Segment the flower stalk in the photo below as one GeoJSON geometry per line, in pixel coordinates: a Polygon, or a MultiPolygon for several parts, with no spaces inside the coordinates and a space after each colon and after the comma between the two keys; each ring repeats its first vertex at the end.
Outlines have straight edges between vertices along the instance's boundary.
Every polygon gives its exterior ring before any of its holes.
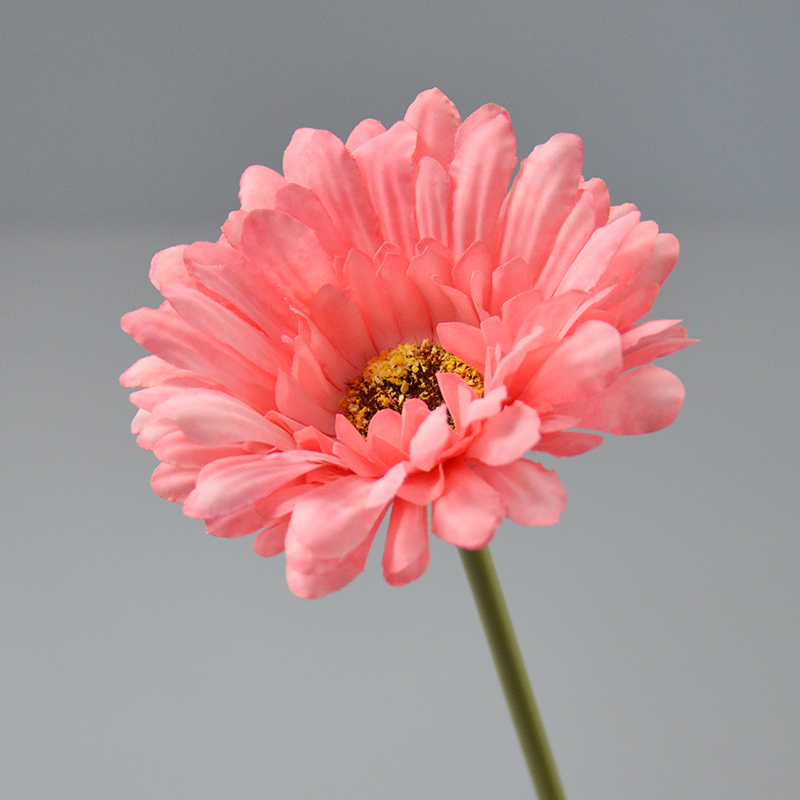
{"type": "Polygon", "coordinates": [[[532,779],[540,800],[566,800],[564,792],[533,693],[490,551],[488,546],[478,550],[458,548],[478,610],[507,702],[532,779]]]}

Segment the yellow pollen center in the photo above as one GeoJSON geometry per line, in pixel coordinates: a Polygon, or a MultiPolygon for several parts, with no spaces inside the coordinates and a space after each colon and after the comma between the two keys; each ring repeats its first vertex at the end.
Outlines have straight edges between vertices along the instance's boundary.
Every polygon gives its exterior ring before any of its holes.
{"type": "Polygon", "coordinates": [[[347,384],[348,394],[339,402],[344,413],[357,429],[366,437],[369,421],[378,411],[388,408],[400,412],[405,401],[411,398],[419,398],[432,410],[444,403],[435,373],[450,372],[458,374],[481,397],[483,393],[483,382],[479,372],[465,363],[438,344],[426,339],[418,344],[403,344],[391,350],[383,351],[368,362],[360,377],[347,384]]]}

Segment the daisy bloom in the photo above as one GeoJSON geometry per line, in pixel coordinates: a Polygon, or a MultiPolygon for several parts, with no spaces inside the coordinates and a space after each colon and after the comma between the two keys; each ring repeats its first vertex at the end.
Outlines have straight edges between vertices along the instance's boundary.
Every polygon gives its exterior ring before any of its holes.
{"type": "Polygon", "coordinates": [[[630,204],[611,206],[605,183],[582,177],[582,141],[574,134],[558,133],[523,160],[512,183],[518,148],[507,111],[486,104],[462,122],[453,103],[436,88],[417,96],[403,119],[388,129],[372,118],[359,123],[344,143],[327,130],[299,129],[284,152],[283,175],[263,166],[248,167],[241,179],[241,209],[230,213],[219,240],[169,248],[155,256],[149,277],[165,299],[158,309],[143,308],[124,315],[121,327],[150,352],[120,377],[138,409],[131,429],[161,462],[152,475],[152,488],[219,537],[255,534],[254,549],[264,557],[285,552],[288,585],[297,596],[312,598],[340,589],[361,572],[380,523],[389,515],[382,570],[388,583],[399,586],[420,577],[429,563],[429,532],[462,549],[477,550],[488,544],[504,517],[526,525],[553,525],[565,507],[566,494],[556,473],[527,458],[530,451],[570,457],[598,446],[602,432],[624,435],[657,431],[673,422],[685,395],[676,376],[650,363],[691,343],[676,320],[637,321],[647,314],[678,257],[678,242],[630,204]]]}

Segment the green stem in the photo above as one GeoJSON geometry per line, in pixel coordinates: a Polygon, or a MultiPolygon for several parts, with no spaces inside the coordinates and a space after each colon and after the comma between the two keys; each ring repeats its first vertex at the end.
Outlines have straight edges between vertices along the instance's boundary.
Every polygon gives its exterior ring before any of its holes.
{"type": "Polygon", "coordinates": [[[566,800],[524,664],[489,548],[474,551],[458,548],[471,588],[525,758],[540,800],[566,800]]]}

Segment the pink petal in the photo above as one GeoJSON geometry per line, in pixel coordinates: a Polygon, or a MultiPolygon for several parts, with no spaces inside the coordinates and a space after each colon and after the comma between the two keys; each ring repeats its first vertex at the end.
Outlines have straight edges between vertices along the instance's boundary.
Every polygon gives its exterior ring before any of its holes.
{"type": "Polygon", "coordinates": [[[580,188],[582,192],[590,192],[594,200],[594,204],[596,212],[596,218],[595,227],[600,227],[605,225],[609,222],[610,204],[609,190],[605,182],[598,178],[592,178],[587,181],[582,182],[580,188]]]}
{"type": "Polygon", "coordinates": [[[429,156],[424,156],[416,165],[413,179],[414,193],[414,207],[419,239],[431,238],[447,246],[450,240],[448,218],[450,187],[450,179],[445,169],[440,162],[429,156]]]}
{"type": "MultiPolygon", "coordinates": [[[[371,437],[370,448],[370,462],[374,465],[380,465],[383,472],[408,460],[408,454],[399,448],[398,444],[379,435],[371,437]]],[[[391,411],[391,413],[397,413],[388,409],[382,411],[391,411]]]]}
{"type": "Polygon", "coordinates": [[[291,362],[285,350],[237,315],[198,290],[174,282],[164,284],[161,291],[178,313],[196,329],[206,333],[234,349],[258,367],[268,373],[276,374],[279,369],[286,369],[291,362]]]}
{"type": "Polygon", "coordinates": [[[565,403],[589,397],[606,389],[619,375],[622,369],[622,351],[620,334],[615,328],[604,322],[591,320],[584,323],[571,335],[565,339],[545,362],[523,394],[523,399],[532,405],[565,403]]]}
{"type": "Polygon", "coordinates": [[[338,440],[345,446],[351,449],[356,453],[364,458],[368,458],[368,452],[366,440],[364,438],[350,421],[342,414],[338,414],[335,420],[335,434],[338,440]]]}
{"type": "Polygon", "coordinates": [[[386,130],[382,123],[374,119],[366,119],[357,124],[346,141],[345,145],[351,153],[358,147],[370,139],[383,133],[386,130]]]}
{"type": "Polygon", "coordinates": [[[651,320],[628,330],[622,335],[623,355],[623,367],[625,371],[650,362],[656,358],[673,353],[698,341],[688,339],[686,329],[677,324],[681,320],[651,320]]]}
{"type": "Polygon", "coordinates": [[[424,296],[407,275],[409,261],[400,255],[389,254],[383,261],[378,272],[378,276],[398,322],[402,341],[409,342],[419,342],[432,336],[433,328],[424,296]]]}
{"type": "Polygon", "coordinates": [[[208,520],[229,515],[264,498],[291,481],[325,463],[332,463],[332,459],[321,454],[295,450],[293,453],[263,456],[254,455],[217,460],[203,469],[197,479],[197,485],[184,503],[184,513],[188,516],[208,520]]]}
{"type": "Polygon", "coordinates": [[[476,397],[474,390],[467,384],[461,376],[455,373],[437,373],[436,378],[443,398],[457,430],[461,432],[464,426],[462,413],[466,411],[469,405],[476,397]]]}
{"type": "Polygon", "coordinates": [[[557,457],[567,457],[579,455],[597,447],[602,443],[603,437],[596,434],[568,431],[560,431],[555,433],[544,435],[540,441],[533,449],[537,451],[548,453],[557,457]]]}
{"type": "Polygon", "coordinates": [[[659,339],[638,349],[632,353],[624,356],[622,368],[626,371],[651,362],[657,358],[672,354],[699,341],[699,340],[686,338],[686,329],[681,329],[682,333],[675,337],[659,339]]]}
{"type": "Polygon", "coordinates": [[[259,208],[266,209],[274,209],[277,191],[286,185],[286,179],[279,173],[267,167],[259,165],[254,165],[247,168],[240,179],[240,189],[239,194],[242,210],[248,211],[259,208]]]}
{"type": "Polygon", "coordinates": [[[426,404],[421,400],[417,398],[410,398],[404,402],[401,413],[402,420],[401,431],[401,442],[400,447],[406,453],[410,452],[410,443],[422,423],[431,413],[426,404]]]}
{"type": "Polygon", "coordinates": [[[199,474],[200,469],[190,469],[179,467],[169,464],[162,463],[157,466],[151,476],[151,487],[158,496],[172,502],[183,503],[195,487],[195,483],[199,474]]]}
{"type": "Polygon", "coordinates": [[[345,263],[344,280],[347,287],[345,296],[356,305],[377,351],[394,348],[401,340],[401,333],[393,311],[371,259],[357,250],[351,250],[345,263]]]}
{"type": "Polygon", "coordinates": [[[131,423],[131,432],[134,434],[138,434],[142,432],[150,422],[154,420],[153,414],[143,409],[138,409],[131,423]]]}
{"type": "Polygon", "coordinates": [[[392,586],[402,586],[420,577],[430,563],[428,527],[428,511],[426,506],[413,505],[397,498],[394,503],[389,524],[383,558],[383,570],[386,581],[392,586]]]}
{"type": "Polygon", "coordinates": [[[397,492],[398,497],[415,505],[424,506],[440,497],[444,490],[444,470],[441,464],[429,472],[420,472],[407,477],[397,492]]]}
{"type": "Polygon", "coordinates": [[[159,252],[152,258],[150,269],[150,280],[159,291],[164,283],[177,281],[188,286],[194,285],[194,280],[186,268],[184,260],[184,254],[187,249],[187,245],[178,245],[159,252]]]}
{"type": "Polygon", "coordinates": [[[499,315],[504,304],[511,299],[524,294],[532,289],[532,274],[526,262],[520,258],[516,258],[503,264],[494,271],[491,276],[491,299],[490,310],[492,314],[499,315]]]}
{"type": "Polygon", "coordinates": [[[455,321],[464,323],[469,325],[476,326],[480,325],[480,318],[471,299],[464,293],[457,289],[448,285],[442,284],[440,288],[453,305],[455,310],[455,321]]]}
{"type": "Polygon", "coordinates": [[[409,468],[407,463],[398,463],[391,467],[385,475],[373,482],[372,486],[366,500],[366,505],[372,507],[385,506],[393,501],[397,495],[399,490],[404,484],[409,468]]]}
{"type": "Polygon", "coordinates": [[[523,258],[529,266],[532,276],[538,276],[552,248],[559,230],[573,207],[581,178],[583,147],[580,137],[573,134],[559,133],[552,137],[547,143],[537,146],[523,162],[511,190],[504,218],[499,258],[502,263],[517,257],[523,258]]]}
{"type": "Polygon", "coordinates": [[[286,572],[287,586],[294,595],[302,599],[318,599],[333,592],[341,590],[364,570],[364,566],[349,562],[341,562],[337,561],[332,563],[331,567],[328,571],[311,574],[304,573],[294,569],[287,561],[286,572]]]}
{"type": "Polygon", "coordinates": [[[603,310],[614,315],[616,319],[615,326],[621,330],[625,330],[631,326],[649,312],[659,292],[659,287],[656,283],[646,286],[630,286],[616,293],[602,306],[603,310]]]}
{"type": "Polygon", "coordinates": [[[452,182],[451,211],[452,249],[456,258],[460,257],[472,243],[479,240],[491,244],[494,240],[494,234],[498,216],[516,161],[516,142],[508,115],[500,114],[476,128],[466,135],[450,167],[449,173],[452,182]]]}
{"type": "Polygon", "coordinates": [[[444,348],[472,367],[483,373],[485,367],[486,351],[486,345],[482,330],[477,327],[458,322],[445,322],[437,325],[437,334],[441,343],[444,348]]]}
{"type": "Polygon", "coordinates": [[[684,330],[677,325],[682,320],[671,320],[659,319],[657,320],[649,320],[628,330],[622,334],[621,341],[624,353],[627,354],[640,346],[647,343],[655,338],[665,334],[669,335],[670,330],[684,330]]]}
{"type": "MultiPolygon", "coordinates": [[[[160,440],[165,436],[179,429],[174,420],[156,419],[151,417],[143,426],[137,437],[137,445],[144,449],[153,450],[160,440]]],[[[134,429],[133,433],[138,433],[134,429]]]]}
{"type": "Polygon", "coordinates": [[[177,367],[199,373],[225,386],[256,409],[265,411],[272,406],[275,381],[273,377],[263,371],[230,347],[220,342],[211,335],[198,331],[177,314],[146,308],[127,313],[121,320],[122,328],[146,349],[177,367]]]}
{"type": "Polygon", "coordinates": [[[471,298],[479,317],[482,323],[488,314],[489,298],[491,287],[491,283],[485,272],[476,271],[472,272],[470,278],[469,297],[471,298]]]}
{"type": "Polygon", "coordinates": [[[517,334],[517,340],[525,338],[534,330],[542,328],[542,341],[558,341],[563,335],[566,325],[589,296],[585,292],[573,291],[546,300],[538,305],[534,306],[521,325],[517,334]]]}
{"type": "Polygon", "coordinates": [[[239,253],[224,245],[199,242],[187,248],[185,255],[187,267],[205,289],[226,300],[250,319],[280,347],[282,334],[296,335],[297,329],[296,317],[287,304],[285,295],[269,284],[262,273],[239,253]]]}
{"type": "Polygon", "coordinates": [[[227,538],[233,538],[248,535],[257,531],[264,527],[265,521],[254,504],[246,507],[232,514],[212,520],[206,522],[207,531],[210,535],[227,538]]]}
{"type": "Polygon", "coordinates": [[[296,449],[291,436],[244,403],[229,395],[213,390],[193,389],[174,394],[168,399],[156,406],[158,415],[175,419],[186,437],[201,445],[216,446],[249,441],[262,442],[286,450],[296,449]]]}
{"type": "Polygon", "coordinates": [[[305,341],[298,336],[295,343],[295,355],[293,360],[291,373],[293,380],[321,406],[334,414],[340,411],[339,403],[343,393],[343,386],[335,387],[329,382],[318,361],[305,341]]]}
{"type": "Polygon", "coordinates": [[[286,569],[287,583],[290,589],[296,596],[306,599],[318,598],[342,588],[349,583],[364,570],[367,556],[374,534],[374,530],[361,545],[341,559],[328,559],[316,558],[288,532],[286,538],[287,562],[286,569]],[[302,569],[297,566],[297,553],[302,548],[306,555],[306,563],[302,564],[302,569]]]}
{"type": "Polygon", "coordinates": [[[389,442],[396,442],[399,450],[401,438],[402,419],[400,413],[392,409],[380,409],[371,419],[368,427],[367,442],[367,451],[369,452],[372,446],[372,439],[377,436],[389,442]]]}
{"type": "Polygon", "coordinates": [[[534,283],[535,288],[539,290],[546,299],[554,295],[562,279],[597,228],[597,212],[595,196],[590,192],[584,191],[579,193],[576,203],[561,227],[545,263],[534,283]]]}
{"type": "Polygon", "coordinates": [[[248,211],[240,210],[230,212],[221,229],[222,237],[217,243],[222,245],[223,241],[234,248],[239,248],[241,244],[241,234],[244,221],[249,213],[248,211]]]}
{"type": "Polygon", "coordinates": [[[329,472],[326,480],[316,481],[317,477],[325,478],[324,471],[332,469],[331,467],[322,465],[305,474],[289,482],[266,497],[257,501],[258,510],[266,520],[285,520],[287,525],[294,506],[304,494],[308,492],[310,486],[321,485],[341,477],[341,471],[332,476],[329,472]]]}
{"type": "Polygon", "coordinates": [[[633,371],[624,373],[604,392],[592,398],[580,409],[582,418],[581,427],[613,433],[617,435],[633,435],[653,432],[664,428],[673,422],[681,408],[685,392],[680,380],[670,372],[651,365],[647,365],[633,371]]]}
{"type": "Polygon", "coordinates": [[[494,416],[500,413],[502,407],[507,398],[508,393],[505,386],[500,386],[485,393],[483,397],[473,400],[463,415],[463,422],[466,427],[472,424],[494,416]]]}
{"type": "Polygon", "coordinates": [[[387,469],[396,464],[407,459],[407,454],[401,447],[402,438],[401,434],[402,422],[401,415],[392,409],[382,409],[371,418],[368,428],[367,442],[369,459],[374,463],[382,464],[387,469]]]}
{"type": "Polygon", "coordinates": [[[335,343],[336,348],[349,363],[362,368],[377,352],[356,304],[344,297],[331,286],[327,285],[322,287],[315,295],[310,307],[310,317],[330,342],[335,343]]]}
{"type": "Polygon", "coordinates": [[[148,411],[152,412],[158,404],[163,402],[175,394],[197,388],[210,389],[226,394],[224,389],[209,382],[205,382],[191,378],[171,379],[150,387],[132,393],[129,397],[132,404],[148,411]]]}
{"type": "Polygon", "coordinates": [[[445,245],[432,238],[421,238],[416,245],[416,255],[421,255],[427,249],[432,249],[447,260],[452,267],[452,260],[450,251],[445,245]]]}
{"type": "Polygon", "coordinates": [[[275,397],[275,402],[279,411],[288,417],[306,425],[312,425],[328,435],[333,435],[334,429],[335,413],[323,407],[293,379],[284,372],[280,372],[276,380],[275,397]]]}
{"type": "Polygon", "coordinates": [[[149,355],[138,360],[120,376],[120,385],[129,388],[153,386],[171,378],[192,375],[189,371],[177,368],[157,356],[149,355]]]}
{"type": "Polygon", "coordinates": [[[408,109],[404,119],[418,133],[415,160],[419,160],[424,157],[432,157],[445,167],[448,167],[453,158],[455,147],[455,139],[461,120],[454,104],[437,87],[420,93],[408,109]]]}
{"type": "Polygon", "coordinates": [[[334,440],[321,432],[312,426],[308,426],[294,433],[293,435],[299,449],[304,450],[309,450],[332,455],[334,450],[334,440]]]}
{"type": "Polygon", "coordinates": [[[342,142],[330,132],[322,130],[299,129],[284,154],[284,173],[288,181],[306,186],[319,198],[332,220],[349,244],[372,256],[380,245],[380,240],[377,234],[377,219],[357,165],[352,155],[342,142]]]}
{"type": "Polygon", "coordinates": [[[411,464],[422,471],[428,471],[437,465],[440,455],[452,444],[455,433],[450,427],[447,420],[447,408],[443,404],[430,413],[422,423],[410,443],[409,450],[411,464]]]}
{"type": "Polygon", "coordinates": [[[539,464],[523,459],[504,466],[492,467],[476,464],[474,468],[475,472],[497,492],[505,509],[505,515],[511,520],[521,524],[535,526],[554,525],[557,521],[566,504],[567,495],[556,472],[545,469],[539,464]]]}
{"type": "Polygon", "coordinates": [[[480,107],[466,118],[460,126],[456,134],[455,145],[455,150],[456,154],[460,150],[464,143],[474,132],[480,126],[500,116],[508,117],[508,111],[497,104],[490,103],[480,107]]]}
{"type": "Polygon", "coordinates": [[[283,173],[287,180],[310,188],[308,181],[309,166],[314,152],[312,144],[315,134],[321,133],[318,129],[308,128],[298,128],[294,133],[290,142],[283,155],[283,173]]]}
{"type": "Polygon", "coordinates": [[[658,232],[658,227],[654,221],[644,221],[633,227],[622,241],[617,251],[612,258],[606,270],[598,282],[598,286],[616,283],[620,285],[630,284],[642,270],[654,248],[658,232]]]}
{"type": "Polygon", "coordinates": [[[559,294],[574,289],[589,291],[594,288],[607,269],[612,258],[617,252],[622,242],[628,234],[639,222],[639,211],[634,211],[595,231],[567,271],[555,292],[559,294]]]}
{"type": "Polygon", "coordinates": [[[348,447],[338,441],[333,444],[333,453],[341,462],[343,466],[354,474],[361,477],[372,478],[379,478],[386,472],[386,465],[379,463],[375,463],[367,457],[361,455],[355,450],[348,447]]]}
{"type": "Polygon", "coordinates": [[[572,333],[581,323],[590,319],[599,319],[618,328],[617,317],[608,311],[607,306],[611,301],[617,288],[614,284],[599,290],[595,290],[588,294],[571,291],[559,296],[584,295],[572,314],[563,325],[557,336],[560,339],[572,333]]]}
{"type": "Polygon", "coordinates": [[[348,248],[344,239],[317,197],[308,189],[298,184],[291,183],[283,186],[277,194],[274,206],[276,210],[284,212],[313,231],[320,244],[327,253],[332,256],[338,255],[343,256],[347,254],[348,248]]]}
{"type": "Polygon", "coordinates": [[[498,492],[465,465],[454,465],[447,470],[444,494],[433,503],[432,522],[433,533],[453,545],[470,549],[479,549],[488,544],[502,520],[503,512],[501,501],[498,492]]]}
{"type": "Polygon", "coordinates": [[[330,340],[310,318],[298,314],[299,335],[306,344],[319,364],[328,380],[335,386],[342,387],[358,375],[361,369],[350,363],[339,350],[334,347],[330,340]]]}
{"type": "Polygon", "coordinates": [[[511,298],[502,304],[501,317],[509,338],[516,340],[520,335],[520,330],[525,320],[534,309],[542,305],[543,296],[539,290],[532,289],[511,298]]]}
{"type": "Polygon", "coordinates": [[[244,455],[245,452],[240,444],[229,444],[217,446],[208,446],[199,444],[188,439],[182,431],[177,430],[160,437],[153,450],[154,454],[160,461],[187,469],[200,469],[216,459],[244,455]]]}
{"type": "Polygon", "coordinates": [[[507,388],[510,395],[515,398],[536,373],[537,370],[549,354],[549,349],[542,343],[544,328],[540,325],[516,341],[511,351],[505,355],[495,364],[488,364],[484,375],[484,386],[494,388],[503,385],[507,388]]]}
{"type": "Polygon", "coordinates": [[[541,439],[539,414],[531,407],[521,402],[516,402],[504,408],[500,413],[487,419],[479,435],[470,446],[466,453],[467,458],[474,459],[491,466],[505,465],[520,458],[541,439]]]}
{"type": "Polygon", "coordinates": [[[541,430],[543,434],[549,434],[564,431],[565,429],[574,427],[579,424],[581,418],[561,414],[549,413],[542,419],[541,430]]]}
{"type": "Polygon", "coordinates": [[[289,535],[294,537],[320,558],[341,558],[364,542],[370,535],[376,524],[385,515],[386,505],[371,506],[366,502],[375,481],[355,476],[349,476],[312,490],[301,497],[295,505],[289,529],[289,535]]]}
{"type": "Polygon", "coordinates": [[[637,210],[635,205],[631,203],[624,203],[619,205],[613,206],[610,209],[608,223],[609,224],[626,215],[637,210]]]}
{"type": "Polygon", "coordinates": [[[654,248],[645,264],[636,279],[635,284],[639,286],[646,286],[650,284],[662,285],[676,264],[679,254],[679,244],[677,238],[671,234],[662,233],[657,236],[654,248]]]}
{"type": "Polygon", "coordinates": [[[493,268],[492,255],[486,243],[482,241],[477,241],[471,244],[452,269],[452,285],[469,296],[471,288],[471,280],[475,272],[481,273],[488,281],[488,285],[491,285],[491,276],[493,268]]]}
{"type": "Polygon", "coordinates": [[[339,280],[334,270],[330,256],[322,249],[314,233],[304,225],[283,212],[264,210],[257,210],[250,213],[244,223],[242,233],[242,248],[247,257],[264,268],[269,280],[290,297],[308,307],[315,293],[325,284],[339,285],[339,280]]]}
{"type": "Polygon", "coordinates": [[[502,320],[497,316],[491,316],[481,321],[481,327],[488,350],[497,352],[499,347],[500,352],[508,352],[513,348],[514,342],[509,336],[502,320]]]}
{"type": "Polygon", "coordinates": [[[443,255],[429,246],[422,253],[411,260],[407,274],[409,278],[419,290],[425,299],[429,313],[434,325],[446,320],[452,319],[455,313],[453,303],[442,290],[441,285],[451,280],[451,264],[443,255]]]}
{"type": "Polygon", "coordinates": [[[272,557],[284,551],[285,547],[285,540],[289,522],[289,516],[267,523],[267,527],[256,535],[253,544],[254,551],[259,555],[263,557],[272,557]]]}
{"type": "Polygon", "coordinates": [[[417,234],[413,211],[414,207],[412,180],[414,166],[412,159],[416,145],[416,131],[405,122],[398,122],[385,132],[369,140],[352,152],[366,184],[372,205],[376,212],[384,239],[397,245],[409,255],[413,255],[417,234]]]}

